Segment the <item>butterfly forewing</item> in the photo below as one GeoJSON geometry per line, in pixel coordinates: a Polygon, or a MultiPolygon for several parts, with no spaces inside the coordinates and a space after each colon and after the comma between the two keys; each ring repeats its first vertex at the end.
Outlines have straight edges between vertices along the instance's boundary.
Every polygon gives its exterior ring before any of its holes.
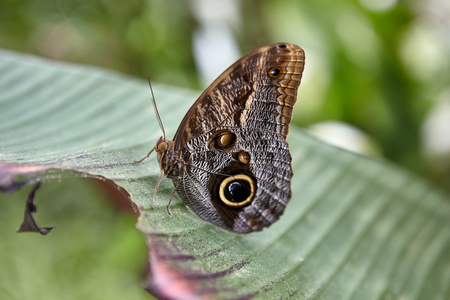
{"type": "Polygon", "coordinates": [[[248,54],[236,62],[225,71],[206,89],[189,110],[180,124],[174,138],[177,147],[181,148],[190,140],[206,133],[227,122],[234,122],[234,126],[246,120],[247,111],[255,107],[255,109],[264,108],[264,103],[269,101],[273,104],[270,108],[274,113],[267,122],[281,120],[273,130],[281,133],[286,137],[292,114],[292,108],[296,101],[296,96],[304,66],[304,52],[301,47],[291,44],[273,44],[258,49],[248,54]],[[280,74],[275,77],[267,76],[276,69],[280,69],[280,74]]]}

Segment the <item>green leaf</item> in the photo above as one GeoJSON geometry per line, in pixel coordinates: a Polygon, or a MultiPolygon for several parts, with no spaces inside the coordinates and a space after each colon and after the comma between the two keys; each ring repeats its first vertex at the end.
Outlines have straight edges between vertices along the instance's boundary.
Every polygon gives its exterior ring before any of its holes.
{"type": "Polygon", "coordinates": [[[0,298],[11,300],[37,299],[54,300],[69,300],[92,299],[100,300],[125,299],[149,299],[149,295],[141,287],[142,273],[146,268],[146,248],[143,234],[135,229],[136,216],[119,212],[103,194],[104,186],[97,181],[74,177],[43,184],[36,194],[36,204],[38,208],[37,220],[44,225],[57,225],[49,234],[45,236],[27,233],[17,235],[16,231],[19,227],[27,196],[32,186],[28,186],[12,194],[0,195],[0,298]]]}
{"type": "MultiPolygon", "coordinates": [[[[78,171],[87,176],[110,179],[127,191],[141,213],[138,226],[147,236],[151,274],[147,278],[147,289],[158,297],[178,299],[198,298],[243,299],[251,297],[273,299],[293,297],[300,299],[362,299],[395,298],[415,299],[448,298],[450,294],[450,206],[449,197],[412,175],[386,162],[357,155],[325,144],[292,126],[288,139],[293,160],[293,197],[280,221],[263,231],[246,235],[241,235],[225,231],[198,218],[175,196],[171,206],[171,216],[167,212],[167,204],[174,186],[165,179],[155,198],[154,209],[150,208],[151,197],[160,172],[154,156],[137,165],[133,161],[142,158],[153,146],[161,134],[150,103],[150,93],[146,82],[92,67],[58,63],[4,51],[0,55],[0,94],[1,116],[0,177],[2,183],[17,175],[39,175],[45,182],[69,174],[41,173],[46,169],[65,169],[78,171]]],[[[157,104],[169,138],[173,135],[182,117],[199,93],[153,83],[157,104]]]]}

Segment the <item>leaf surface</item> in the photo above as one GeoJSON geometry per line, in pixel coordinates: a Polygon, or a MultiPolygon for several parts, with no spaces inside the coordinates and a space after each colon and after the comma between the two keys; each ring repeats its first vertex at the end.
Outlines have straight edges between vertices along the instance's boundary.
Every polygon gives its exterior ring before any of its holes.
{"type": "MultiPolygon", "coordinates": [[[[288,139],[293,160],[293,197],[280,221],[261,232],[241,235],[225,231],[198,218],[176,195],[171,204],[171,216],[167,212],[167,204],[174,185],[168,180],[163,180],[154,203],[154,209],[150,208],[151,197],[160,172],[155,155],[139,164],[133,163],[147,154],[161,134],[150,101],[150,91],[146,82],[116,73],[87,66],[65,64],[6,51],[0,51],[0,184],[6,189],[17,175],[42,176],[48,182],[62,175],[44,170],[74,170],[84,175],[110,179],[127,192],[140,211],[138,226],[147,236],[151,270],[147,280],[147,289],[157,297],[179,299],[213,298],[222,299],[274,298],[319,299],[363,299],[396,298],[415,299],[448,298],[450,294],[450,206],[449,197],[412,175],[386,162],[357,155],[322,143],[301,130],[292,126],[288,139]]],[[[173,136],[180,121],[199,93],[156,83],[152,86],[168,138],[173,136]]]]}

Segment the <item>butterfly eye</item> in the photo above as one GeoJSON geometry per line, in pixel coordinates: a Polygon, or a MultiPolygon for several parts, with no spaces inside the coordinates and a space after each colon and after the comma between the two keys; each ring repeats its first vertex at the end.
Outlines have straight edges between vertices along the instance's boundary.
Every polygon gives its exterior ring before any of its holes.
{"type": "Polygon", "coordinates": [[[248,164],[250,160],[250,156],[248,152],[242,151],[238,152],[234,152],[233,154],[233,158],[238,161],[244,164],[248,164]]]}
{"type": "Polygon", "coordinates": [[[249,204],[253,199],[255,195],[255,183],[253,178],[248,175],[244,174],[238,174],[238,175],[227,177],[221,182],[219,192],[220,200],[226,205],[230,207],[242,207],[249,204]]]}
{"type": "Polygon", "coordinates": [[[275,68],[271,68],[269,71],[268,75],[273,78],[274,78],[278,77],[281,73],[281,69],[277,67],[273,67],[275,68]]]}
{"type": "Polygon", "coordinates": [[[163,152],[167,150],[168,149],[168,145],[167,142],[163,141],[159,142],[157,144],[157,149],[159,152],[163,152]]]}
{"type": "Polygon", "coordinates": [[[209,143],[209,148],[211,149],[229,151],[234,145],[236,141],[236,134],[232,132],[227,130],[228,131],[223,131],[216,133],[209,143]]]}

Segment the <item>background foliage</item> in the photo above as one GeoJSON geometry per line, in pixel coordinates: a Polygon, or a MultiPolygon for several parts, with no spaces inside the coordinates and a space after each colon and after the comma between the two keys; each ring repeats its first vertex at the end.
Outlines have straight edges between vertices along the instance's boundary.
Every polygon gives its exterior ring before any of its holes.
{"type": "Polygon", "coordinates": [[[84,0],[14,1],[1,0],[0,5],[0,47],[33,53],[59,60],[98,65],[142,78],[149,74],[153,80],[198,89],[202,88],[239,56],[264,44],[282,41],[297,43],[306,49],[307,59],[304,81],[300,91],[294,122],[304,127],[325,120],[342,121],[364,131],[374,142],[378,153],[407,167],[448,189],[450,185],[450,132],[449,128],[450,76],[449,4],[445,1],[386,0],[382,1],[359,0],[281,1],[200,1],[150,1],[84,0]],[[204,79],[201,72],[207,56],[218,67],[204,79]]]}

